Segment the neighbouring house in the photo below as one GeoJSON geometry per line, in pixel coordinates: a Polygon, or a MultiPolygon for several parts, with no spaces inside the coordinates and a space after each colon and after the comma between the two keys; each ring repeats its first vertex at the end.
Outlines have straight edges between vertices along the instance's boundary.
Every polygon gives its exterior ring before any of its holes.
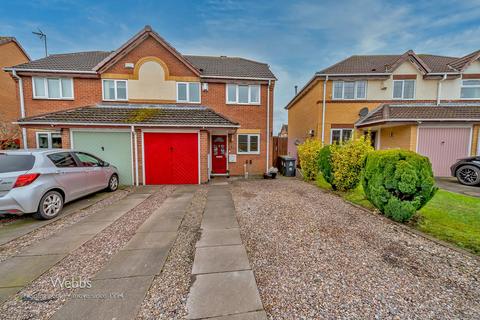
{"type": "Polygon", "coordinates": [[[87,151],[117,166],[120,171],[120,181],[124,184],[194,184],[206,182],[212,175],[243,175],[247,170],[250,175],[263,174],[271,166],[271,148],[273,104],[273,95],[276,78],[267,64],[236,57],[182,55],[148,25],[116,50],[111,52],[102,51],[54,54],[44,58],[5,69],[22,77],[19,85],[24,97],[25,116],[17,122],[26,129],[25,148],[72,148],[87,151]]]}
{"type": "Polygon", "coordinates": [[[287,105],[288,115],[288,125],[289,153],[296,157],[296,146],[308,138],[320,139],[325,145],[350,139],[353,135],[370,133],[373,145],[378,149],[402,148],[414,151],[429,157],[432,164],[435,176],[450,176],[449,167],[459,158],[480,153],[480,50],[459,58],[426,54],[417,54],[411,50],[401,55],[378,55],[352,56],[316,73],[313,77],[287,105]]]}
{"type": "Polygon", "coordinates": [[[288,126],[287,124],[283,124],[279,133],[278,132],[278,137],[283,138],[288,137],[288,126]]]}
{"type": "Polygon", "coordinates": [[[13,124],[21,115],[15,81],[8,73],[1,69],[4,67],[27,62],[30,61],[29,56],[17,40],[13,37],[0,36],[0,146],[15,144],[19,144],[20,136],[19,127],[13,124]]]}

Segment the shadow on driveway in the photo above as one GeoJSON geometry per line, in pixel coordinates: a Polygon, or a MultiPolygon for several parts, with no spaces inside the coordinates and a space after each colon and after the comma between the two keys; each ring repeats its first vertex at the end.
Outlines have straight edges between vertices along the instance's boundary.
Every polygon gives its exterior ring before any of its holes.
{"type": "Polygon", "coordinates": [[[442,189],[453,192],[467,195],[476,197],[480,197],[480,186],[469,186],[463,185],[458,182],[456,178],[452,177],[437,177],[436,180],[437,186],[442,189]]]}

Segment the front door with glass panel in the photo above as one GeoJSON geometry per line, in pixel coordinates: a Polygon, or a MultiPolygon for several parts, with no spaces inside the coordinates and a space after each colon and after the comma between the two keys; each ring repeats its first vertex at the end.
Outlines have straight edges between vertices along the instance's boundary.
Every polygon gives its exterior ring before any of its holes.
{"type": "Polygon", "coordinates": [[[212,174],[227,174],[227,136],[219,135],[212,135],[212,174]]]}

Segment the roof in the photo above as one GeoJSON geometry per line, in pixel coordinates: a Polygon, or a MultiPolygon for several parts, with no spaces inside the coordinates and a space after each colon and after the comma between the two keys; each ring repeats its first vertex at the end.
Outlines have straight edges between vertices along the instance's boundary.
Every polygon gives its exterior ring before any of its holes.
{"type": "Polygon", "coordinates": [[[145,26],[142,30],[130,39],[115,51],[94,51],[80,52],[57,54],[53,54],[43,58],[26,63],[14,66],[13,68],[21,70],[46,71],[54,71],[59,72],[63,71],[95,73],[100,72],[119,57],[121,52],[130,50],[137,45],[142,37],[147,36],[152,36],[182,61],[197,74],[203,77],[247,78],[268,79],[275,79],[274,75],[267,64],[238,57],[212,56],[182,55],[159,35],[148,26],[145,26]]]}
{"type": "Polygon", "coordinates": [[[238,57],[216,56],[206,56],[184,55],[188,60],[200,70],[202,76],[208,77],[210,76],[231,77],[235,78],[235,77],[275,79],[274,75],[271,71],[268,64],[254,61],[238,57]]]}
{"type": "Polygon", "coordinates": [[[27,63],[16,65],[14,69],[43,70],[72,71],[93,72],[93,68],[101,61],[110,54],[110,52],[104,51],[88,51],[86,52],[82,52],[59,54],[53,54],[41,59],[31,61],[27,63]]]}
{"type": "Polygon", "coordinates": [[[464,66],[480,56],[480,50],[474,52],[461,58],[455,57],[426,54],[415,54],[411,49],[405,53],[400,55],[353,55],[317,73],[322,74],[359,74],[366,73],[377,74],[392,72],[391,67],[395,65],[397,61],[401,61],[402,57],[410,56],[418,59],[419,64],[430,70],[428,72],[436,73],[461,71],[464,66]]]}
{"type": "Polygon", "coordinates": [[[239,127],[238,123],[232,121],[209,108],[204,106],[189,106],[167,105],[141,104],[100,104],[93,106],[89,106],[72,109],[19,119],[18,124],[82,124],[91,125],[120,125],[125,126],[129,125],[152,126],[189,127],[239,127]]]}
{"type": "Polygon", "coordinates": [[[397,122],[420,121],[428,122],[431,121],[480,121],[480,103],[442,103],[438,105],[431,103],[412,103],[410,104],[384,104],[368,113],[365,117],[356,122],[355,126],[360,127],[389,122],[397,122]]]}
{"type": "Polygon", "coordinates": [[[17,46],[22,52],[29,61],[30,59],[30,57],[25,50],[16,39],[15,37],[7,36],[0,36],[0,45],[2,45],[10,42],[14,42],[17,46]]]}

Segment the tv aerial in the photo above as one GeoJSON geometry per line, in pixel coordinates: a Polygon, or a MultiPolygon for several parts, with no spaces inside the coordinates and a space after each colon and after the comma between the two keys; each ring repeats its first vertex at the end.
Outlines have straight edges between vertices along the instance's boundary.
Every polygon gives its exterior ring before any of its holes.
{"type": "Polygon", "coordinates": [[[31,32],[36,35],[42,40],[44,41],[45,54],[46,58],[48,56],[47,45],[47,35],[44,33],[38,28],[38,32],[35,31],[31,32]]]}

